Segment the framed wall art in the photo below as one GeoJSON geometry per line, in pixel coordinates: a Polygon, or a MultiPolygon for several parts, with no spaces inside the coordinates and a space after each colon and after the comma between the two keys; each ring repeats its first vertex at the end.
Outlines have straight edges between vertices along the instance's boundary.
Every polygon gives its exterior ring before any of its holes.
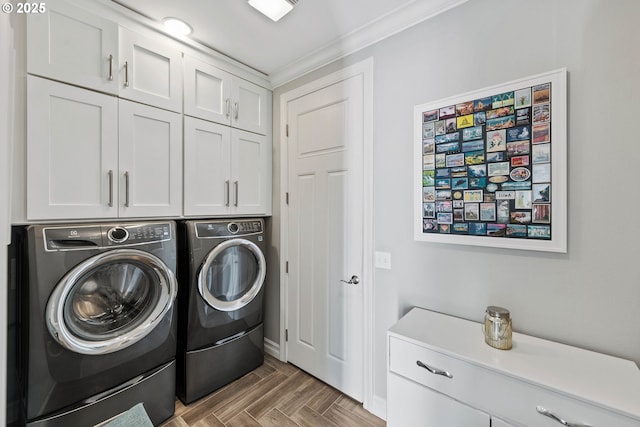
{"type": "Polygon", "coordinates": [[[415,106],[414,113],[415,162],[414,169],[414,237],[420,241],[556,252],[567,252],[567,196],[566,101],[567,69],[561,69],[415,106]]]}

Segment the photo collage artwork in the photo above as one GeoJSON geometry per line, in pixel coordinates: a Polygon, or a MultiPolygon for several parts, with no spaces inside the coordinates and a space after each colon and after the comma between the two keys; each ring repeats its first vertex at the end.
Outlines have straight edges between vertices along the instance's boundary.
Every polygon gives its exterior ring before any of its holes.
{"type": "Polygon", "coordinates": [[[551,239],[551,82],[549,82],[422,112],[422,152],[423,156],[422,179],[422,223],[423,233],[438,233],[530,239],[551,239]]]}

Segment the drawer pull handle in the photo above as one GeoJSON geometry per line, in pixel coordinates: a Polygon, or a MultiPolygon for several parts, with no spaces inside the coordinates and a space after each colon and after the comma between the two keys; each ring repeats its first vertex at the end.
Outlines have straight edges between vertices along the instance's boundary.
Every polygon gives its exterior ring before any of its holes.
{"type": "Polygon", "coordinates": [[[537,412],[554,420],[563,425],[567,427],[594,427],[589,425],[572,423],[568,422],[555,414],[549,410],[541,406],[537,406],[536,408],[537,412]]]}
{"type": "Polygon", "coordinates": [[[453,375],[446,371],[431,367],[418,360],[416,363],[419,367],[421,367],[425,369],[431,373],[436,375],[440,375],[444,376],[448,378],[453,378],[453,375]]]}

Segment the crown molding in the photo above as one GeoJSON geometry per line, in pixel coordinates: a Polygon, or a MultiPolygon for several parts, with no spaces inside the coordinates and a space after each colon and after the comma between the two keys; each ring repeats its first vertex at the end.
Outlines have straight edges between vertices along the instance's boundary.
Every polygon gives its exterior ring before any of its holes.
{"type": "Polygon", "coordinates": [[[332,62],[356,52],[448,10],[467,2],[469,0],[447,0],[429,1],[415,0],[369,23],[293,62],[270,74],[269,79],[274,89],[332,62]]]}

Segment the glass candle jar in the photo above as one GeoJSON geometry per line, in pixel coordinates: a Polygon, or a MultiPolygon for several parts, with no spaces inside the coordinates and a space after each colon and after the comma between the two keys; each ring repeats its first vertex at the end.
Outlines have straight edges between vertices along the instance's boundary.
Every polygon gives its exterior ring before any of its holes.
{"type": "Polygon", "coordinates": [[[486,343],[491,346],[498,349],[507,350],[512,348],[512,322],[509,310],[496,306],[488,306],[485,312],[483,329],[486,343]]]}

